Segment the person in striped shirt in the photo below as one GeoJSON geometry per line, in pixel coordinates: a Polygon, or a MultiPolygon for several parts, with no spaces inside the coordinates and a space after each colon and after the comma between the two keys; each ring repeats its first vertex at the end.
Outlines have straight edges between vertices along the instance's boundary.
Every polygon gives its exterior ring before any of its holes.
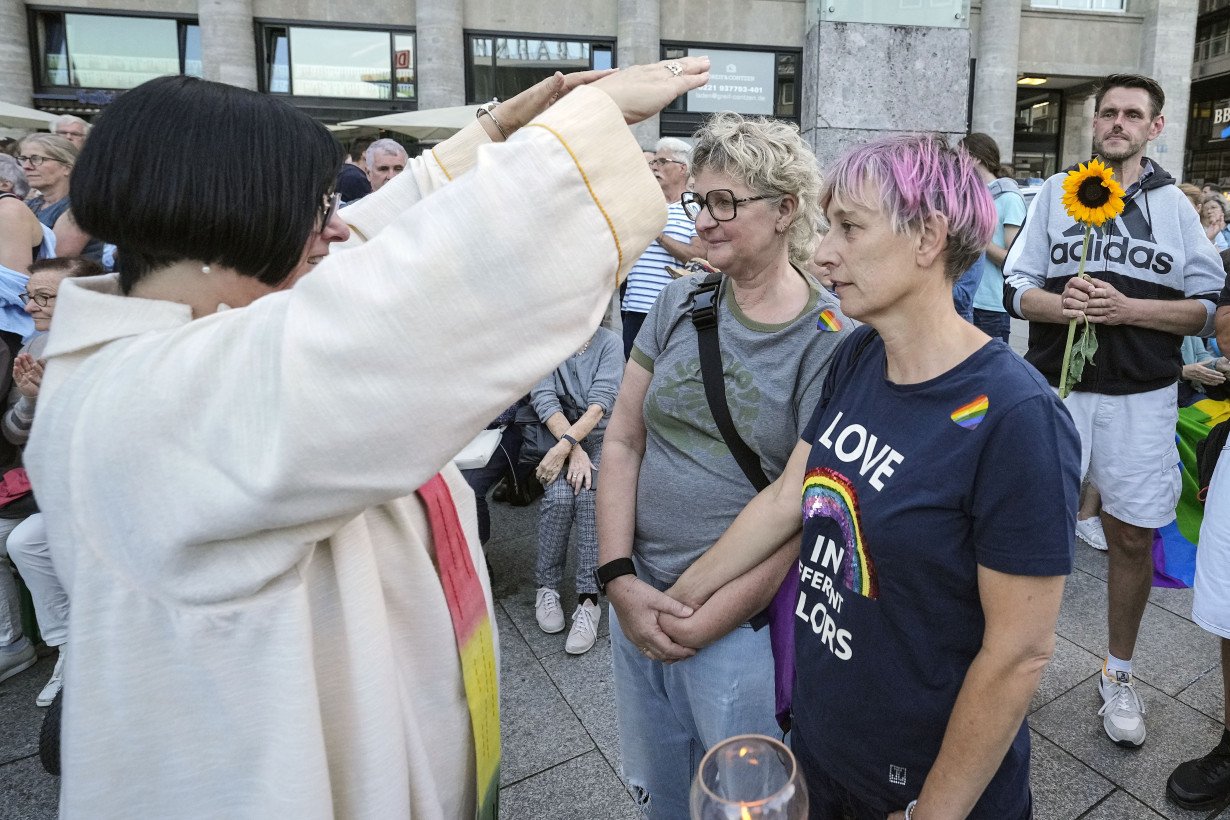
{"type": "Polygon", "coordinates": [[[687,143],[677,138],[665,137],[658,142],[650,165],[668,203],[668,222],[662,233],[637,260],[628,276],[621,307],[625,360],[629,355],[637,334],[662,289],[673,279],[665,266],[689,261],[692,257],[704,255],[693,223],[686,215],[680,203],[690,175],[691,149],[687,143]]]}

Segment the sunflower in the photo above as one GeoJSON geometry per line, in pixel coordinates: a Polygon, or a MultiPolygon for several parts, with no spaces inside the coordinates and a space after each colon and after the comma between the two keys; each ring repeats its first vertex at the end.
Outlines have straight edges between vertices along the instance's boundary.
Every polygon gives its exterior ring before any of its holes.
{"type": "Polygon", "coordinates": [[[1068,215],[1077,221],[1090,225],[1099,226],[1121,213],[1124,207],[1124,190],[1114,178],[1112,170],[1096,158],[1068,173],[1063,183],[1064,194],[1062,202],[1068,215]]]}

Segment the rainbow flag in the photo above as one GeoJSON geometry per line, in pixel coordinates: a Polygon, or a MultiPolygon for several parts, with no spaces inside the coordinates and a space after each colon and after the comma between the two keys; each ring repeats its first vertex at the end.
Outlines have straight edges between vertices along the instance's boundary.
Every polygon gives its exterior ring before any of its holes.
{"type": "Polygon", "coordinates": [[[438,474],[416,491],[426,509],[436,553],[438,568],[458,647],[475,748],[476,764],[476,820],[496,820],[498,813],[500,734],[498,688],[493,629],[485,598],[451,494],[443,477],[438,474]]]}
{"type": "Polygon", "coordinates": [[[1155,531],[1153,554],[1154,562],[1154,586],[1178,588],[1190,587],[1194,579],[1196,550],[1203,516],[1203,506],[1197,497],[1196,445],[1207,436],[1210,429],[1219,422],[1230,419],[1230,401],[1217,401],[1206,399],[1179,410],[1179,417],[1176,429],[1176,442],[1179,450],[1182,481],[1182,490],[1175,521],[1155,531]]]}

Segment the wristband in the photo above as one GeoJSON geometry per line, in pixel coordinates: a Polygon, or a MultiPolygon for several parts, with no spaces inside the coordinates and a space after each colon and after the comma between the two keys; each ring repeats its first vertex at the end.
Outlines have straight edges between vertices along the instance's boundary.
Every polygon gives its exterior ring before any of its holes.
{"type": "Polygon", "coordinates": [[[570,443],[570,445],[575,446],[579,445],[577,439],[566,433],[560,437],[560,440],[566,441],[570,443]]]}
{"type": "Polygon", "coordinates": [[[613,559],[594,570],[595,581],[600,593],[605,594],[607,584],[619,577],[626,575],[636,575],[636,569],[632,559],[628,557],[613,559]]]}
{"type": "Polygon", "coordinates": [[[904,814],[905,820],[912,820],[913,816],[913,813],[918,801],[915,799],[910,802],[905,809],[904,814]]]}

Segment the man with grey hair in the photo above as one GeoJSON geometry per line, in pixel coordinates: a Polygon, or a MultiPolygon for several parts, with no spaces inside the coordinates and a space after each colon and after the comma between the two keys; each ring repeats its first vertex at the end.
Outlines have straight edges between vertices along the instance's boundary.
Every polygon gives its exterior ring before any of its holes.
{"type": "Polygon", "coordinates": [[[368,148],[365,154],[368,177],[371,183],[372,192],[379,190],[384,184],[403,171],[408,160],[408,153],[399,143],[392,139],[382,138],[372,143],[368,148]]]}
{"type": "Polygon", "coordinates": [[[678,138],[664,137],[657,143],[654,158],[648,162],[668,204],[668,222],[661,235],[651,244],[634,264],[627,278],[621,309],[625,359],[629,355],[637,334],[660,292],[673,279],[665,267],[705,255],[696,236],[695,224],[686,215],[680,201],[688,182],[691,166],[691,147],[678,138]]]}
{"type": "Polygon", "coordinates": [[[65,137],[76,146],[78,150],[82,149],[86,140],[91,127],[89,123],[80,117],[66,114],[59,117],[52,124],[52,133],[65,137]]]}

